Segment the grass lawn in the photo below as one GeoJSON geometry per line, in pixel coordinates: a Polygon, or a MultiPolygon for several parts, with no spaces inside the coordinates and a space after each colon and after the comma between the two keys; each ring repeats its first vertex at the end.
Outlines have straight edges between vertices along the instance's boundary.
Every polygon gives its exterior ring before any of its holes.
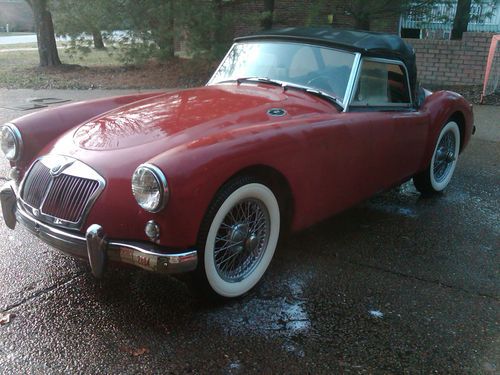
{"type": "Polygon", "coordinates": [[[129,66],[123,66],[115,57],[111,56],[105,51],[93,51],[83,58],[71,57],[63,50],[59,50],[60,59],[65,65],[54,68],[39,68],[38,51],[6,51],[4,49],[26,48],[33,47],[29,44],[11,45],[8,48],[0,49],[0,88],[32,88],[36,89],[47,88],[76,89],[109,88],[155,88],[188,87],[205,84],[217,64],[209,64],[203,61],[179,58],[166,63],[159,63],[153,62],[141,67],[129,66]]]}
{"type": "Polygon", "coordinates": [[[21,43],[17,44],[0,44],[0,51],[2,50],[6,50],[24,48],[37,48],[37,43],[21,43]]]}

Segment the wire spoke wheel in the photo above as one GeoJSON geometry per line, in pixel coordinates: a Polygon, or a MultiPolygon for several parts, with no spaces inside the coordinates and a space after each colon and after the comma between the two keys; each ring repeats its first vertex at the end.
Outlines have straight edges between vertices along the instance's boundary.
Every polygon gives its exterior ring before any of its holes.
{"type": "Polygon", "coordinates": [[[245,199],[234,206],[225,217],[218,230],[214,247],[214,262],[218,273],[222,279],[228,282],[237,282],[247,277],[261,260],[268,243],[269,237],[270,220],[268,211],[262,202],[254,199],[245,199]]]}
{"type": "Polygon", "coordinates": [[[442,137],[437,147],[436,154],[434,159],[434,163],[433,167],[434,177],[437,182],[441,182],[447,177],[456,158],[455,154],[455,150],[456,142],[454,133],[449,129],[442,137]]]}
{"type": "Polygon", "coordinates": [[[454,121],[449,121],[441,130],[437,139],[432,159],[427,169],[415,175],[413,179],[416,188],[422,193],[430,194],[443,191],[448,185],[452,177],[457,164],[457,160],[460,152],[460,130],[458,124],[454,121]]]}
{"type": "Polygon", "coordinates": [[[256,181],[250,177],[242,176],[227,183],[219,192],[207,213],[200,241],[204,249],[202,271],[211,291],[222,297],[237,297],[243,295],[255,286],[263,276],[269,265],[276,249],[280,231],[280,210],[278,201],[272,190],[265,185],[256,181]]]}

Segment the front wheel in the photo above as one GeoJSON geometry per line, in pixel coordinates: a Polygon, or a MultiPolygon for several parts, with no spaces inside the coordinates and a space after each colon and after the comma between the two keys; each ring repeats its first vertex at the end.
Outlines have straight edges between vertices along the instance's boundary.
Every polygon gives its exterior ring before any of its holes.
{"type": "Polygon", "coordinates": [[[208,211],[200,231],[199,248],[204,250],[200,253],[201,266],[198,271],[198,277],[205,281],[213,292],[222,297],[237,297],[246,293],[257,284],[269,266],[276,248],[280,231],[280,212],[277,199],[273,192],[266,186],[249,177],[240,177],[225,185],[219,192],[208,211]]]}
{"type": "Polygon", "coordinates": [[[430,164],[427,169],[414,176],[413,181],[416,189],[422,193],[435,193],[443,191],[450,182],[456,166],[460,148],[460,131],[456,122],[450,121],[444,126],[439,135],[430,164]]]}

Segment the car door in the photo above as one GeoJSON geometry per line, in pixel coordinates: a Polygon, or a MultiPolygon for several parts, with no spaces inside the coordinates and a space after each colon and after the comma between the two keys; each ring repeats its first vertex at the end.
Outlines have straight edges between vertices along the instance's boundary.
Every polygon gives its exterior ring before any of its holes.
{"type": "Polygon", "coordinates": [[[374,170],[371,155],[371,133],[370,124],[363,115],[337,112],[333,107],[331,115],[323,115],[321,121],[317,121],[307,127],[303,134],[305,142],[304,156],[307,160],[307,169],[305,175],[307,206],[300,208],[316,220],[320,220],[349,207],[372,194],[376,189],[372,174],[374,170]]]}
{"type": "MultiPolygon", "coordinates": [[[[305,154],[309,164],[306,173],[308,204],[303,210],[318,220],[340,211],[365,198],[374,192],[375,186],[370,175],[373,170],[370,153],[371,135],[370,124],[364,115],[342,112],[331,105],[331,111],[321,114],[307,126],[303,134],[306,142],[305,154]]],[[[308,77],[309,81],[303,81],[307,85],[339,96],[343,100],[350,76],[351,68],[357,56],[353,53],[340,52],[330,49],[312,49],[309,45],[301,48],[290,64],[289,75],[292,79],[303,77],[308,77]]]]}
{"type": "Polygon", "coordinates": [[[406,68],[403,63],[399,61],[376,58],[363,58],[356,86],[355,92],[349,107],[350,113],[363,113],[370,124],[373,173],[371,177],[377,190],[384,190],[410,177],[416,172],[422,160],[428,129],[428,120],[427,115],[415,109],[412,102],[406,68]]]}

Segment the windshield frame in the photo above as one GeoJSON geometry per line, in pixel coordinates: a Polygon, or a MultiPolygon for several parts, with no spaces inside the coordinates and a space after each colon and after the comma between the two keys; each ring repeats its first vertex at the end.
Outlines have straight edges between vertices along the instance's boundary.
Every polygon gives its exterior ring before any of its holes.
{"type": "MultiPolygon", "coordinates": [[[[343,108],[344,113],[348,107],[352,95],[354,90],[354,85],[356,81],[356,77],[361,61],[361,53],[327,46],[320,44],[309,43],[284,40],[279,40],[280,43],[295,44],[327,49],[347,53],[354,55],[354,59],[351,68],[348,81],[342,102],[339,103],[343,108]]],[[[228,51],[217,67],[207,83],[206,86],[228,83],[228,80],[226,79],[220,81],[214,82],[214,78],[216,74],[226,61],[233,50],[235,48],[239,45],[245,44],[265,43],[270,41],[267,40],[253,40],[251,41],[235,42],[228,51]]],[[[313,91],[322,91],[315,87],[304,85],[299,85],[293,82],[279,81],[285,86],[300,86],[304,88],[307,88],[313,91]]],[[[236,77],[233,82],[237,82],[236,77]]],[[[331,95],[331,93],[326,92],[326,93],[331,95]]]]}

